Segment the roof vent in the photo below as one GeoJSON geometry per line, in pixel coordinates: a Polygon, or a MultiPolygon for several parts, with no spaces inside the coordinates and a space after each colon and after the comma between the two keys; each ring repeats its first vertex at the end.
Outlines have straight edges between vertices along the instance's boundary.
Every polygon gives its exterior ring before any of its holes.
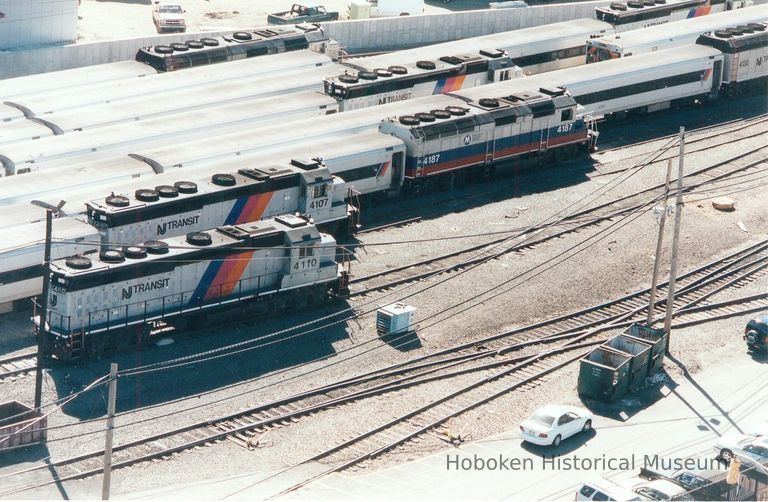
{"type": "Polygon", "coordinates": [[[83,270],[91,268],[92,264],[91,260],[87,257],[78,255],[66,258],[65,263],[67,267],[78,270],[83,270]]]}
{"type": "Polygon", "coordinates": [[[481,98],[479,101],[479,105],[488,108],[496,108],[500,106],[500,104],[498,100],[493,98],[481,98]]]}
{"type": "Polygon", "coordinates": [[[139,246],[126,246],[123,250],[125,256],[130,259],[141,259],[147,257],[147,249],[143,247],[139,246]]]}
{"type": "Polygon", "coordinates": [[[105,201],[107,205],[115,207],[126,207],[130,205],[130,201],[127,197],[120,195],[111,195],[106,197],[105,201]]]}
{"type": "Polygon", "coordinates": [[[125,261],[125,256],[123,252],[117,249],[106,249],[99,252],[99,257],[102,262],[109,263],[120,263],[125,261]]]}
{"type": "Polygon", "coordinates": [[[423,113],[417,113],[414,115],[419,121],[426,122],[434,122],[436,119],[436,117],[430,113],[425,113],[421,112],[423,113]]]}
{"type": "Polygon", "coordinates": [[[160,185],[155,187],[155,191],[159,194],[160,197],[165,198],[173,198],[178,197],[179,193],[179,189],[175,186],[171,185],[160,185]]]}
{"type": "Polygon", "coordinates": [[[406,115],[399,117],[399,122],[404,125],[413,126],[417,125],[420,123],[419,119],[415,116],[409,115],[406,115]]]}
{"type": "Polygon", "coordinates": [[[236,184],[236,180],[234,176],[230,174],[223,174],[219,173],[213,175],[211,179],[213,184],[226,187],[233,186],[236,184]]]}
{"type": "Polygon", "coordinates": [[[189,244],[197,246],[207,246],[212,244],[212,240],[211,235],[205,232],[191,232],[186,235],[186,240],[189,244]]]}
{"type": "Polygon", "coordinates": [[[408,71],[406,67],[400,66],[395,65],[393,66],[389,66],[388,69],[392,74],[397,75],[404,75],[408,73],[408,71]]]}
{"type": "Polygon", "coordinates": [[[193,182],[187,181],[179,181],[174,183],[174,187],[177,188],[179,193],[186,194],[192,194],[198,192],[197,184],[193,182]]]}
{"type": "Polygon", "coordinates": [[[416,62],[416,66],[421,69],[428,70],[433,70],[436,68],[436,64],[432,61],[425,60],[421,60],[416,62]]]}
{"type": "Polygon", "coordinates": [[[159,200],[160,195],[156,190],[148,189],[140,189],[135,191],[134,195],[137,200],[144,202],[153,202],[159,200]]]}
{"type": "Polygon", "coordinates": [[[143,246],[149,254],[156,255],[167,254],[169,251],[169,247],[167,243],[163,241],[157,240],[152,240],[144,242],[143,246]]]}

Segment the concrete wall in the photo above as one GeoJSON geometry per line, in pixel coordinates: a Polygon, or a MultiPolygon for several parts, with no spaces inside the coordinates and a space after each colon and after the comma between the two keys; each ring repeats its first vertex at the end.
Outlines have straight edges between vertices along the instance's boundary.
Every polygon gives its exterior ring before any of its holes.
{"type": "Polygon", "coordinates": [[[16,49],[29,46],[71,42],[77,39],[78,0],[0,0],[0,50],[16,49]]]}

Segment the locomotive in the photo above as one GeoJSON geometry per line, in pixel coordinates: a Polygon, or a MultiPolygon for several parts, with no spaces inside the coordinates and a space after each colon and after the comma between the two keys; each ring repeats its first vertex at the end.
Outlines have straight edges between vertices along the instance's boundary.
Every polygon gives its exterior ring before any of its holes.
{"type": "Polygon", "coordinates": [[[187,235],[116,248],[103,247],[98,254],[83,254],[52,262],[50,269],[46,328],[41,329],[39,316],[36,311],[33,319],[51,354],[63,361],[95,356],[108,349],[147,343],[170,327],[182,328],[190,324],[199,325],[230,309],[237,309],[240,316],[310,305],[324,301],[330,293],[345,290],[349,275],[343,264],[336,261],[336,240],[321,232],[305,219],[290,214],[276,218],[243,224],[222,226],[203,232],[192,232],[187,235]]]}

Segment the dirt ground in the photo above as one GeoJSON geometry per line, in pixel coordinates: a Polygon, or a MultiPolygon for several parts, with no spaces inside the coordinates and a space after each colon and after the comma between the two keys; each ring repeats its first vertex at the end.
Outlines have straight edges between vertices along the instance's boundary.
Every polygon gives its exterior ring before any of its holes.
{"type": "MultiPolygon", "coordinates": [[[[156,29],[152,21],[151,0],[83,0],[79,9],[79,35],[78,42],[89,42],[93,41],[157,35],[156,29]]],[[[186,12],[187,32],[208,31],[225,31],[266,25],[267,14],[290,9],[294,0],[261,0],[257,1],[231,0],[178,0],[186,12]]],[[[426,13],[436,13],[449,11],[443,5],[448,5],[454,10],[465,10],[469,8],[486,8],[488,3],[474,0],[468,1],[457,1],[444,4],[439,0],[427,3],[426,13]]],[[[329,11],[339,11],[341,20],[346,17],[346,0],[315,0],[303,3],[312,4],[321,4],[329,11]]]]}

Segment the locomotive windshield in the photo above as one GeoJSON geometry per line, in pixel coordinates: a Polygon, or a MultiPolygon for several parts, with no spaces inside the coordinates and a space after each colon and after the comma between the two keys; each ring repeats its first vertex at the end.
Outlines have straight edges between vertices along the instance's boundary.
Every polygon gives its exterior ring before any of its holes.
{"type": "Polygon", "coordinates": [[[590,47],[587,53],[587,64],[619,58],[620,54],[617,52],[613,52],[607,49],[600,48],[594,47],[590,47]]]}

